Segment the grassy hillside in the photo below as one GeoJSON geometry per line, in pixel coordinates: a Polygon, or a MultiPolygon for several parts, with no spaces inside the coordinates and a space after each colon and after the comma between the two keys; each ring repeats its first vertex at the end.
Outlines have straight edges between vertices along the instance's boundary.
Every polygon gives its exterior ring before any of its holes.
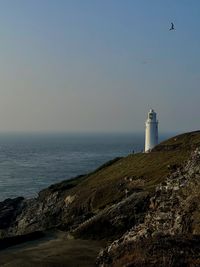
{"type": "MultiPolygon", "coordinates": [[[[68,180],[55,184],[40,192],[38,198],[30,200],[23,200],[7,207],[7,202],[3,203],[3,208],[1,214],[2,221],[6,222],[6,229],[2,230],[2,236],[9,236],[10,231],[8,227],[12,227],[12,231],[18,234],[22,234],[40,230],[59,227],[66,231],[79,227],[82,223],[102,213],[101,219],[96,218],[101,225],[99,220],[104,220],[105,225],[111,224],[112,234],[126,229],[128,225],[133,225],[142,220],[143,214],[149,205],[148,201],[153,193],[156,186],[166,178],[178,166],[183,165],[191,153],[191,149],[200,143],[200,132],[194,132],[181,135],[170,139],[160,144],[150,153],[139,153],[122,158],[118,158],[106,163],[95,171],[87,175],[80,176],[74,179],[68,180]],[[15,217],[9,215],[7,211],[14,207],[15,212],[15,217]],[[139,202],[130,198],[133,193],[137,193],[139,202]],[[116,204],[121,202],[120,211],[115,209],[116,204]],[[130,210],[135,207],[135,214],[130,215],[130,210]]],[[[96,230],[96,235],[100,232],[96,230]]]]}
{"type": "MultiPolygon", "coordinates": [[[[180,135],[167,140],[154,148],[151,153],[142,153],[132,154],[122,158],[118,158],[106,163],[95,171],[87,175],[83,175],[70,180],[66,180],[41,191],[37,198],[29,199],[18,198],[7,200],[1,203],[0,216],[2,224],[0,226],[0,238],[17,236],[39,231],[58,229],[68,231],[76,237],[94,239],[102,239],[109,242],[120,238],[122,235],[136,226],[145,224],[152,199],[157,195],[159,205],[159,199],[158,189],[155,190],[156,186],[163,181],[166,185],[166,176],[171,177],[172,184],[175,180],[174,172],[181,173],[184,168],[176,168],[179,166],[184,166],[192,151],[196,146],[200,146],[200,131],[180,135]]],[[[186,203],[183,207],[179,204],[181,213],[173,214],[172,218],[179,218],[181,214],[185,221],[182,225],[189,226],[192,232],[199,234],[200,230],[199,203],[199,178],[198,173],[195,169],[194,177],[185,189],[181,191],[181,195],[173,197],[174,203],[171,199],[171,190],[168,195],[171,202],[167,201],[161,201],[161,206],[157,205],[162,210],[164,204],[174,204],[173,210],[177,210],[177,201],[181,200],[180,196],[185,200],[180,203],[186,203]]],[[[156,220],[163,215],[163,210],[161,214],[155,215],[156,220]]],[[[183,173],[180,178],[183,180],[188,176],[183,173]]],[[[158,225],[157,222],[153,221],[152,225],[158,225]]],[[[189,176],[193,173],[192,167],[189,176]]]]}
{"type": "Polygon", "coordinates": [[[177,136],[163,142],[159,145],[150,153],[140,153],[129,155],[127,157],[116,160],[87,176],[78,183],[69,193],[72,194],[78,195],[77,201],[74,202],[74,206],[82,208],[89,205],[91,211],[95,213],[109,205],[117,202],[122,199],[128,194],[135,191],[150,191],[154,189],[156,185],[162,181],[170,172],[172,168],[183,164],[190,154],[191,149],[200,143],[200,131],[188,133],[177,136]]]}

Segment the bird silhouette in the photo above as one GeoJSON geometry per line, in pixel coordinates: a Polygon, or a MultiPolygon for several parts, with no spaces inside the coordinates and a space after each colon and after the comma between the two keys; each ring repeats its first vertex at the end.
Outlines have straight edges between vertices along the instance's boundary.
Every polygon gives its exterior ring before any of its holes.
{"type": "Polygon", "coordinates": [[[174,25],[175,24],[171,23],[171,28],[168,30],[172,31],[170,30],[175,30],[174,25]]]}

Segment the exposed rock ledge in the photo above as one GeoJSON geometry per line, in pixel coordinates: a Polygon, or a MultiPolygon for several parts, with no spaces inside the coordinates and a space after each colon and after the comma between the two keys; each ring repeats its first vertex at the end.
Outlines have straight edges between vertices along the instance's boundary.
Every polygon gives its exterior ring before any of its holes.
{"type": "Polygon", "coordinates": [[[144,218],[144,222],[135,226],[123,235],[120,239],[116,240],[104,250],[100,254],[97,262],[101,267],[110,266],[123,266],[123,264],[129,262],[129,266],[200,266],[200,245],[199,218],[194,218],[199,214],[200,208],[199,196],[200,194],[200,150],[196,149],[192,154],[191,158],[184,166],[179,168],[156,187],[155,193],[150,199],[149,209],[144,218]]]}

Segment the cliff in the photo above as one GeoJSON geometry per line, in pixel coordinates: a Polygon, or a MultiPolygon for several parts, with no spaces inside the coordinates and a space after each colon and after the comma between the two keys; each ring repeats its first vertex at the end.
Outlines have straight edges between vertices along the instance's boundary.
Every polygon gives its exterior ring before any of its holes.
{"type": "Polygon", "coordinates": [[[0,235],[2,239],[52,229],[57,229],[71,233],[75,237],[89,239],[104,239],[109,245],[98,255],[97,264],[103,266],[199,266],[200,260],[199,250],[200,218],[199,200],[200,176],[200,132],[198,131],[176,136],[160,144],[150,153],[140,153],[122,158],[115,159],[100,167],[95,172],[53,185],[39,193],[37,198],[31,199],[18,198],[6,200],[0,203],[0,235]]]}
{"type": "Polygon", "coordinates": [[[157,186],[154,193],[149,201],[149,207],[145,215],[142,223],[135,225],[117,240],[116,240],[108,247],[102,251],[98,259],[101,266],[122,266],[125,262],[129,261],[130,266],[188,266],[199,266],[200,262],[200,241],[199,237],[200,233],[199,223],[200,215],[200,206],[199,202],[200,192],[200,149],[197,148],[192,154],[190,158],[183,167],[179,167],[161,183],[157,186]]]}

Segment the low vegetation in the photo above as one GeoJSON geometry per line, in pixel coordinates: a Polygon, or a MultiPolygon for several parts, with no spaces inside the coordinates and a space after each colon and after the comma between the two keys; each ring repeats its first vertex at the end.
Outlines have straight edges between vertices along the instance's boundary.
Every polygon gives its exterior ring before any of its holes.
{"type": "MultiPolygon", "coordinates": [[[[75,237],[87,239],[102,239],[108,244],[118,239],[122,242],[122,236],[128,232],[128,238],[137,234],[132,229],[138,227],[140,234],[145,234],[147,229],[158,235],[158,227],[166,226],[168,232],[171,221],[181,231],[181,226],[185,224],[184,236],[163,238],[163,245],[170,254],[172,259],[166,256],[166,265],[161,260],[163,253],[159,254],[160,249],[158,245],[160,238],[153,237],[151,247],[151,238],[137,245],[135,250],[133,244],[121,250],[116,255],[113,248],[113,255],[99,257],[100,263],[109,264],[104,266],[126,266],[126,262],[130,262],[133,266],[177,266],[175,259],[180,256],[178,250],[185,244],[186,249],[182,252],[192,254],[192,249],[197,253],[199,244],[192,234],[200,235],[199,186],[199,165],[194,162],[198,168],[192,166],[188,169],[184,169],[196,147],[200,147],[200,131],[195,131],[177,136],[163,142],[156,147],[149,153],[141,153],[131,154],[126,157],[114,159],[106,163],[93,172],[73,178],[53,185],[39,193],[37,198],[30,199],[18,198],[4,201],[0,203],[0,218],[3,218],[3,224],[0,228],[0,237],[5,238],[32,233],[36,231],[59,230],[68,232],[75,237]],[[174,245],[174,253],[170,252],[170,244],[174,245]],[[167,216],[167,221],[162,225],[162,219],[167,216]],[[186,231],[191,234],[190,238],[185,235],[186,231]],[[176,187],[181,185],[181,190],[176,191],[176,187]],[[185,220],[183,224],[175,219],[185,220]],[[116,260],[120,264],[115,263],[115,257],[121,256],[116,260]],[[179,204],[182,198],[184,205],[179,204]],[[110,258],[113,265],[109,265],[110,258]],[[192,245],[191,249],[187,242],[192,245]],[[154,206],[154,210],[150,210],[154,206]]],[[[198,266],[199,254],[197,256],[185,257],[182,266],[198,266]],[[189,262],[195,265],[186,265],[189,262]]]]}

